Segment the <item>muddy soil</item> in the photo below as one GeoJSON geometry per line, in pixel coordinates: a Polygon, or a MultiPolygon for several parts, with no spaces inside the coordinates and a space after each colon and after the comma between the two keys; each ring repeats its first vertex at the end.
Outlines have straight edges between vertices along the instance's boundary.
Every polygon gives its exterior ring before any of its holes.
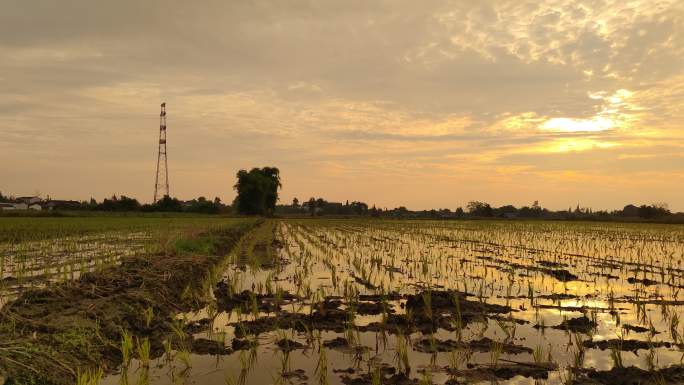
{"type": "Polygon", "coordinates": [[[675,365],[658,370],[650,371],[635,367],[615,368],[605,371],[599,371],[592,369],[581,370],[577,375],[577,379],[572,383],[575,385],[649,385],[672,384],[684,384],[684,365],[675,365]]]}
{"type": "MultiPolygon", "coordinates": [[[[82,275],[80,279],[43,289],[26,292],[14,301],[7,304],[0,312],[0,338],[3,342],[3,348],[0,352],[0,374],[9,383],[74,384],[77,370],[101,368],[107,373],[121,365],[120,339],[124,330],[140,339],[149,339],[153,358],[163,352],[162,341],[171,334],[173,316],[179,312],[194,309],[202,305],[206,290],[202,285],[212,267],[220,263],[224,257],[191,253],[179,253],[172,255],[155,255],[123,259],[118,266],[82,275]]],[[[202,234],[196,237],[213,255],[225,255],[249,228],[245,227],[202,234]]],[[[213,352],[218,349],[204,341],[197,341],[192,344],[195,351],[213,352]]]]}
{"type": "MultiPolygon", "coordinates": [[[[486,337],[484,337],[478,340],[466,342],[450,340],[441,340],[437,339],[431,340],[427,338],[421,339],[414,345],[414,349],[421,352],[427,353],[444,352],[467,349],[473,352],[489,352],[496,346],[494,341],[486,337]]],[[[499,347],[502,352],[511,354],[532,353],[532,349],[527,347],[510,343],[500,343],[499,347]]]]}
{"type": "Polygon", "coordinates": [[[666,348],[677,347],[681,348],[683,346],[664,341],[652,341],[652,342],[637,340],[629,340],[609,339],[611,340],[591,341],[584,341],[583,344],[585,348],[596,348],[601,350],[614,349],[625,351],[631,351],[635,352],[642,349],[654,349],[663,347],[666,348]]]}
{"type": "MultiPolygon", "coordinates": [[[[469,383],[479,381],[490,381],[495,383],[502,379],[506,380],[517,376],[521,376],[536,379],[547,379],[550,371],[558,370],[558,366],[554,363],[537,363],[511,362],[509,363],[500,363],[496,365],[470,365],[468,370],[460,371],[456,372],[455,374],[466,379],[465,383],[469,383]]],[[[459,382],[453,382],[454,384],[459,382]]]]}

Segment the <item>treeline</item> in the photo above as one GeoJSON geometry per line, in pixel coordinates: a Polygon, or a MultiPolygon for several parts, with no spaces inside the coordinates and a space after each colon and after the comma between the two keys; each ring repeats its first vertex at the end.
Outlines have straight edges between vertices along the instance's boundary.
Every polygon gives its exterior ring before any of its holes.
{"type": "MultiPolygon", "coordinates": [[[[423,219],[531,218],[557,220],[605,220],[609,221],[636,220],[678,223],[684,223],[684,213],[672,213],[665,203],[644,204],[640,205],[628,204],[620,210],[595,210],[578,206],[564,210],[555,211],[544,208],[536,201],[531,205],[520,207],[509,205],[495,207],[486,202],[470,201],[465,208],[461,207],[451,210],[447,208],[416,211],[410,210],[403,206],[391,209],[381,208],[359,201],[333,202],[320,198],[312,197],[301,203],[297,197],[289,204],[276,205],[278,198],[278,191],[281,187],[279,171],[276,167],[253,168],[249,172],[241,169],[237,174],[237,183],[233,186],[237,193],[232,205],[223,204],[218,197],[211,200],[201,197],[187,201],[167,196],[152,204],[142,204],[134,198],[114,195],[99,202],[92,198],[88,201],[66,201],[46,199],[38,203],[45,210],[77,211],[82,210],[114,212],[181,212],[211,214],[234,214],[272,216],[339,216],[423,219]]],[[[15,202],[27,197],[17,198],[0,194],[0,202],[15,202]]]]}
{"type": "Polygon", "coordinates": [[[110,198],[106,198],[99,202],[94,199],[82,202],[70,201],[64,201],[55,205],[52,209],[61,210],[84,210],[114,212],[188,212],[193,213],[216,214],[230,210],[230,206],[225,206],[217,196],[214,200],[209,200],[204,197],[200,197],[189,201],[182,201],[173,197],[166,196],[154,203],[150,204],[142,204],[136,199],[122,195],[118,197],[114,195],[110,198]]]}
{"type": "Polygon", "coordinates": [[[356,201],[343,203],[335,202],[329,202],[322,198],[316,198],[312,197],[308,200],[300,204],[298,198],[294,198],[291,205],[280,205],[276,206],[275,215],[286,215],[329,216],[380,216],[381,210],[373,206],[369,208],[367,203],[356,201]]]}
{"type": "Polygon", "coordinates": [[[594,210],[590,208],[583,208],[578,205],[574,208],[570,207],[566,210],[553,211],[542,207],[536,202],[530,206],[516,207],[512,205],[506,205],[498,207],[494,207],[485,202],[473,201],[468,203],[465,209],[460,207],[452,211],[448,209],[417,211],[410,211],[403,207],[393,209],[382,212],[382,216],[398,218],[431,218],[435,219],[442,218],[446,219],[451,218],[506,218],[510,219],[519,218],[534,218],[554,220],[612,220],[616,221],[629,220],[648,220],[666,222],[684,222],[684,213],[672,213],[665,204],[659,203],[638,206],[631,204],[627,205],[621,210],[594,210]]]}

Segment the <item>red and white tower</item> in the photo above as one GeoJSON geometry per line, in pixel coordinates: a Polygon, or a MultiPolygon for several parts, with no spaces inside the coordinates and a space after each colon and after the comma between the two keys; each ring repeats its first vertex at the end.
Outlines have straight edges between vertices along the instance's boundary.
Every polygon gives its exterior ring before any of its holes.
{"type": "Polygon", "coordinates": [[[167,158],[166,135],[166,112],[165,108],[166,104],[164,101],[161,105],[159,134],[158,155],[157,168],[155,181],[154,198],[153,202],[156,202],[165,196],[169,196],[169,188],[168,169],[167,158]]]}

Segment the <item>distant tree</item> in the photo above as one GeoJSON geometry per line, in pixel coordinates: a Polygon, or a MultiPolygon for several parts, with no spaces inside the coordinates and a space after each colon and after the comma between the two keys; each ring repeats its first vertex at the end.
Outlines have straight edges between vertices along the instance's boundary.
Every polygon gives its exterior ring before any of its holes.
{"type": "Polygon", "coordinates": [[[497,208],[496,210],[496,215],[501,217],[505,217],[510,216],[514,214],[517,214],[518,210],[515,206],[511,205],[507,205],[497,208]]]}
{"type": "Polygon", "coordinates": [[[368,206],[366,203],[362,202],[353,201],[350,205],[351,213],[357,215],[366,215],[368,211],[368,206]]]}
{"type": "Polygon", "coordinates": [[[176,198],[171,197],[166,194],[164,197],[156,202],[152,206],[152,211],[171,212],[180,212],[183,208],[181,202],[176,198]]]}
{"type": "Polygon", "coordinates": [[[488,203],[476,201],[470,201],[467,205],[468,212],[472,215],[476,216],[485,217],[493,217],[493,209],[488,203]]]}
{"type": "Polygon", "coordinates": [[[293,198],[292,205],[293,208],[299,208],[299,202],[298,198],[294,197],[296,198],[293,198]]]}
{"type": "Polygon", "coordinates": [[[139,202],[135,199],[122,195],[119,199],[115,194],[109,199],[104,198],[103,202],[97,205],[97,210],[108,211],[136,211],[140,210],[141,206],[139,202]]]}
{"type": "Polygon", "coordinates": [[[639,214],[639,207],[636,206],[632,204],[629,204],[625,206],[624,207],[618,214],[625,217],[637,217],[639,214]]]}
{"type": "Polygon", "coordinates": [[[235,203],[238,213],[248,215],[273,215],[278,198],[278,190],[282,186],[280,181],[279,170],[274,167],[266,167],[262,168],[254,168],[248,172],[244,169],[237,172],[237,183],[233,186],[237,193],[235,203]]]}
{"type": "Polygon", "coordinates": [[[380,214],[378,210],[374,204],[370,210],[370,215],[373,217],[379,217],[380,215],[380,214]]]}
{"type": "Polygon", "coordinates": [[[220,204],[220,200],[218,200],[218,205],[216,200],[212,201],[207,200],[205,197],[199,197],[198,199],[190,201],[184,211],[199,213],[210,214],[215,214],[219,212],[221,207],[220,204]]]}
{"type": "Polygon", "coordinates": [[[408,209],[404,206],[400,206],[400,207],[394,209],[393,211],[393,215],[396,216],[402,217],[407,216],[408,212],[409,213],[408,209]]]}
{"type": "Polygon", "coordinates": [[[666,216],[670,214],[670,212],[666,204],[660,204],[656,203],[651,205],[643,205],[638,208],[638,216],[642,218],[648,219],[652,219],[666,216]]]}
{"type": "Polygon", "coordinates": [[[119,200],[119,207],[124,211],[135,211],[139,210],[141,206],[140,204],[136,199],[127,197],[123,195],[122,195],[119,200]]]}
{"type": "Polygon", "coordinates": [[[316,213],[317,201],[314,197],[312,197],[308,200],[307,205],[307,207],[312,217],[315,216],[316,213]]]}

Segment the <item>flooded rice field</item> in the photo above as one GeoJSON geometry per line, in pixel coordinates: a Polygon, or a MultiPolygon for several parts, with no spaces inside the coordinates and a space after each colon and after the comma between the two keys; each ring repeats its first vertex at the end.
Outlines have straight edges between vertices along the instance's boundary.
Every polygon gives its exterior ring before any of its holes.
{"type": "Polygon", "coordinates": [[[684,294],[684,227],[641,224],[572,223],[505,221],[421,221],[279,220],[266,227],[271,230],[249,233],[231,253],[231,258],[207,288],[211,298],[201,310],[178,315],[174,322],[174,333],[155,348],[133,339],[122,341],[123,364],[120,371],[103,379],[105,384],[443,384],[486,383],[517,384],[566,384],[679,383],[684,379],[684,370],[681,366],[684,350],[684,294]]]}
{"type": "Polygon", "coordinates": [[[20,293],[28,289],[43,287],[49,284],[78,278],[82,273],[103,267],[115,265],[121,258],[147,252],[154,246],[152,234],[145,232],[115,232],[73,236],[14,243],[0,243],[0,306],[13,299],[20,293]]]}

